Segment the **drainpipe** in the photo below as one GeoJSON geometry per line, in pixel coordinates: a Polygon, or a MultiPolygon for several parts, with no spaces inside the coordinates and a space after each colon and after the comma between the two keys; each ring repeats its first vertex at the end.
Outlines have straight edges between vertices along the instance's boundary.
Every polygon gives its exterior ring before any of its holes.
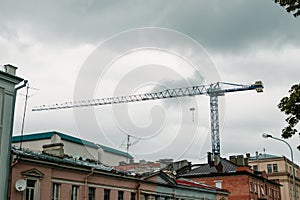
{"type": "MultiPolygon", "coordinates": [[[[14,96],[13,105],[15,105],[17,93],[18,90],[26,86],[28,82],[28,80],[24,80],[22,85],[19,86],[15,88],[15,92],[14,96]]],[[[20,157],[18,154],[15,160],[11,165],[11,168],[15,166],[17,164],[18,164],[20,157]]],[[[12,116],[12,122],[14,118],[14,113],[12,116]]],[[[13,127],[12,125],[11,132],[12,133],[13,131],[13,127]]],[[[11,147],[11,142],[10,145],[11,147]]]]}
{"type": "MultiPolygon", "coordinates": [[[[13,104],[15,108],[15,104],[17,95],[17,91],[22,88],[26,86],[28,82],[28,80],[24,80],[22,85],[16,87],[14,91],[14,95],[13,104]]],[[[14,109],[12,115],[11,119],[12,123],[14,120],[14,109]]],[[[11,133],[13,133],[13,124],[11,127],[11,133]]],[[[11,140],[9,141],[10,143],[10,152],[11,150],[11,140]]],[[[17,157],[19,157],[18,155],[17,157]]]]}
{"type": "Polygon", "coordinates": [[[17,157],[15,161],[11,164],[11,168],[12,168],[16,165],[18,164],[19,160],[20,157],[17,157]]]}
{"type": "Polygon", "coordinates": [[[136,188],[137,194],[137,200],[140,200],[140,188],[141,184],[139,182],[136,188]]]}
{"type": "MultiPolygon", "coordinates": [[[[12,182],[12,167],[14,167],[17,163],[18,165],[19,159],[21,157],[17,156],[17,159],[11,164],[10,165],[11,161],[11,156],[10,154],[9,170],[8,187],[8,191],[7,198],[10,199],[11,188],[12,182]]],[[[17,93],[18,90],[26,86],[28,82],[28,80],[24,80],[22,85],[16,87],[14,91],[13,106],[14,104],[13,109],[15,106],[15,105],[17,93]]],[[[13,123],[14,119],[14,108],[13,110],[11,120],[13,123]]],[[[11,152],[11,139],[9,142],[9,148],[10,148],[9,152],[11,152]]],[[[10,131],[12,135],[13,132],[13,125],[12,124],[10,131]]]]}
{"type": "Polygon", "coordinates": [[[84,200],[87,200],[88,198],[88,189],[87,191],[88,185],[87,187],[88,181],[88,177],[92,175],[94,172],[94,168],[91,168],[91,172],[87,175],[86,174],[85,181],[85,187],[84,200]]]}
{"type": "Polygon", "coordinates": [[[15,88],[15,94],[18,92],[16,91],[26,86],[28,82],[28,80],[24,80],[22,85],[19,86],[15,88]]]}

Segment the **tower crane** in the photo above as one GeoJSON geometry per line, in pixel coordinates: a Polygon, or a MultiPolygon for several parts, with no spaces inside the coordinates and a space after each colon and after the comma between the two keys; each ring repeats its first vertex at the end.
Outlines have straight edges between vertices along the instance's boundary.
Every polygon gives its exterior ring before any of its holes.
{"type": "Polygon", "coordinates": [[[71,102],[67,102],[58,104],[35,106],[31,111],[38,111],[53,110],[83,107],[98,106],[112,104],[117,104],[143,101],[163,99],[183,97],[189,96],[192,97],[198,95],[208,95],[210,98],[210,114],[211,132],[212,154],[215,155],[220,155],[219,123],[218,100],[218,96],[223,96],[227,93],[234,92],[251,90],[255,90],[258,92],[263,92],[263,84],[261,81],[257,81],[253,84],[247,85],[230,83],[220,82],[213,83],[208,85],[204,85],[178,88],[172,89],[168,89],[158,92],[156,92],[123,96],[112,97],[96,99],[77,101],[71,102]]]}

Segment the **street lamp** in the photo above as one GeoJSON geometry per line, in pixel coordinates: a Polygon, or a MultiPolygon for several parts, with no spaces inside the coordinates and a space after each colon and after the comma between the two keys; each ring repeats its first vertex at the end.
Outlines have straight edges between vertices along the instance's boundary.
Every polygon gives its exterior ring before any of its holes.
{"type": "Polygon", "coordinates": [[[289,148],[291,153],[292,165],[292,170],[293,186],[294,196],[294,200],[296,200],[297,196],[296,195],[296,187],[295,178],[294,167],[293,152],[291,147],[286,141],[279,138],[277,138],[269,134],[265,133],[264,134],[263,132],[262,137],[268,139],[266,138],[271,138],[276,140],[281,141],[288,145],[289,148]]]}

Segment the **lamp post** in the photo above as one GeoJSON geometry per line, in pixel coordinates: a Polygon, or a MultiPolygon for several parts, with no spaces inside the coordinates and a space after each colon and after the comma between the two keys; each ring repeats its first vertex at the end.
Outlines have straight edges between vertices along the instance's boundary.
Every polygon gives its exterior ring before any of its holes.
{"type": "Polygon", "coordinates": [[[265,133],[261,136],[263,137],[267,139],[267,138],[271,138],[276,140],[281,141],[288,145],[289,148],[291,153],[292,165],[292,170],[293,186],[294,196],[294,200],[297,200],[296,192],[296,188],[295,177],[294,167],[293,152],[291,146],[286,141],[279,138],[273,137],[272,135],[265,133]]]}

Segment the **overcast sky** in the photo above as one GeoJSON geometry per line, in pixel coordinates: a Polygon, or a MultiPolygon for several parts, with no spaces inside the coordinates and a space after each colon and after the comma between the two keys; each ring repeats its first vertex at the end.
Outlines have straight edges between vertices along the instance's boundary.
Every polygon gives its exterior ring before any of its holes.
{"type": "MultiPolygon", "coordinates": [[[[131,141],[137,143],[130,147],[130,153],[138,159],[157,160],[161,158],[187,159],[196,163],[203,162],[207,152],[211,150],[209,112],[209,97],[206,96],[120,105],[54,111],[32,112],[31,108],[36,105],[61,103],[68,101],[157,91],[167,88],[207,84],[217,81],[250,84],[258,80],[264,81],[265,92],[258,94],[254,91],[232,93],[220,98],[220,120],[221,156],[226,157],[232,154],[244,154],[248,152],[254,155],[256,151],[290,157],[288,149],[283,143],[261,137],[262,133],[268,132],[279,138],[285,123],[285,115],[278,110],[277,105],[282,97],[287,95],[290,87],[299,82],[300,44],[300,18],[295,18],[271,0],[262,1],[258,0],[222,1],[218,0],[204,1],[193,0],[183,1],[170,0],[162,1],[96,1],[92,0],[60,1],[13,1],[0,2],[0,65],[9,63],[18,67],[17,75],[29,81],[30,86],[39,90],[31,89],[25,125],[25,134],[55,130],[101,144],[125,150],[124,141],[127,133],[133,136],[131,141]],[[195,113],[190,111],[191,106],[195,108],[195,113]]],[[[24,101],[24,96],[18,95],[15,118],[14,135],[20,135],[24,101]]],[[[287,141],[294,147],[295,160],[300,164],[300,152],[295,149],[300,142],[299,137],[295,136],[287,141]]],[[[25,93],[24,89],[18,93],[25,93]]]]}

